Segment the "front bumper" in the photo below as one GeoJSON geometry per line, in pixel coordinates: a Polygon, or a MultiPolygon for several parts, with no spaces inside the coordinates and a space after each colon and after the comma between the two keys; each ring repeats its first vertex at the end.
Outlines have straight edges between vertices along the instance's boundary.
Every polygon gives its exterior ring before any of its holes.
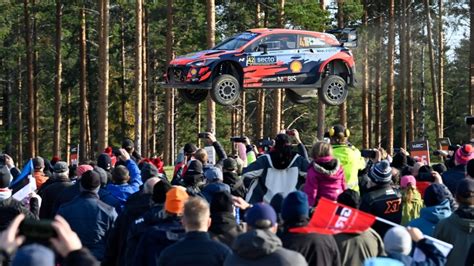
{"type": "Polygon", "coordinates": [[[197,67],[185,65],[170,65],[167,70],[164,76],[166,83],[163,87],[168,88],[182,88],[205,89],[210,89],[212,85],[210,81],[211,71],[209,67],[205,66],[201,67],[197,67]]]}

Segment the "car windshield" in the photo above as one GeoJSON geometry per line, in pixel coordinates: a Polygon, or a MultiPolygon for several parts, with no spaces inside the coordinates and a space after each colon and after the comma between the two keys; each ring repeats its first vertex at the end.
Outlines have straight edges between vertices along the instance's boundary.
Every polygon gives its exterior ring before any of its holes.
{"type": "Polygon", "coordinates": [[[239,49],[250,41],[254,39],[254,38],[259,35],[257,33],[249,32],[246,32],[239,34],[227,39],[220,43],[212,49],[215,50],[232,50],[239,49]]]}

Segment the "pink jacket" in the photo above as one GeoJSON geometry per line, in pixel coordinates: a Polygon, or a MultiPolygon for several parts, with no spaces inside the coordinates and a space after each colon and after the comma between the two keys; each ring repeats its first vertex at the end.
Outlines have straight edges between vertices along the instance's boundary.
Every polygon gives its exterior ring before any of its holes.
{"type": "Polygon", "coordinates": [[[310,206],[314,206],[316,201],[320,198],[324,197],[331,200],[336,201],[339,194],[341,194],[346,188],[345,179],[343,169],[338,159],[334,159],[329,162],[319,164],[314,161],[309,165],[307,173],[306,181],[304,187],[304,191],[308,196],[308,201],[310,206]]]}

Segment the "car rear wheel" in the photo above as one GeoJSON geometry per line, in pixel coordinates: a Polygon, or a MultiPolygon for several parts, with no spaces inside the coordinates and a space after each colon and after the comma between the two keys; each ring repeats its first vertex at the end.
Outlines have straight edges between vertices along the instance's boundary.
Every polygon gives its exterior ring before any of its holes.
{"type": "Polygon", "coordinates": [[[212,99],[218,104],[224,106],[232,105],[239,99],[241,90],[239,82],[234,76],[228,74],[224,74],[215,78],[213,82],[213,86],[210,93],[212,99]]]}
{"type": "Polygon", "coordinates": [[[204,89],[178,89],[178,92],[181,98],[187,103],[194,104],[198,104],[206,99],[208,94],[208,90],[204,89]]]}
{"type": "Polygon", "coordinates": [[[302,96],[290,89],[286,89],[285,92],[286,96],[290,102],[294,103],[295,104],[305,104],[310,102],[313,97],[307,96],[302,96]]]}
{"type": "Polygon", "coordinates": [[[348,87],[344,79],[339,76],[335,75],[330,75],[323,79],[322,85],[319,89],[318,95],[321,101],[326,104],[332,106],[340,105],[347,99],[348,93],[348,87]]]}

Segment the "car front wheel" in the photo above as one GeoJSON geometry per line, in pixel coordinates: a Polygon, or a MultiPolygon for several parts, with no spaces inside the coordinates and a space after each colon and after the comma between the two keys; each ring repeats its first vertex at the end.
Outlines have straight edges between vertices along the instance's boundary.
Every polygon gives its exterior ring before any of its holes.
{"type": "Polygon", "coordinates": [[[212,99],[218,104],[224,106],[232,105],[239,99],[240,95],[241,88],[238,80],[233,76],[228,74],[224,74],[217,77],[213,82],[213,86],[210,92],[212,99]]]}
{"type": "Polygon", "coordinates": [[[178,89],[178,92],[180,96],[184,101],[184,102],[192,104],[198,104],[206,99],[208,94],[208,90],[204,89],[178,89]]]}
{"type": "Polygon", "coordinates": [[[318,95],[321,101],[326,104],[331,106],[335,106],[344,103],[347,98],[348,94],[348,87],[344,79],[339,76],[335,75],[330,75],[322,80],[322,85],[319,89],[318,95]]]}

